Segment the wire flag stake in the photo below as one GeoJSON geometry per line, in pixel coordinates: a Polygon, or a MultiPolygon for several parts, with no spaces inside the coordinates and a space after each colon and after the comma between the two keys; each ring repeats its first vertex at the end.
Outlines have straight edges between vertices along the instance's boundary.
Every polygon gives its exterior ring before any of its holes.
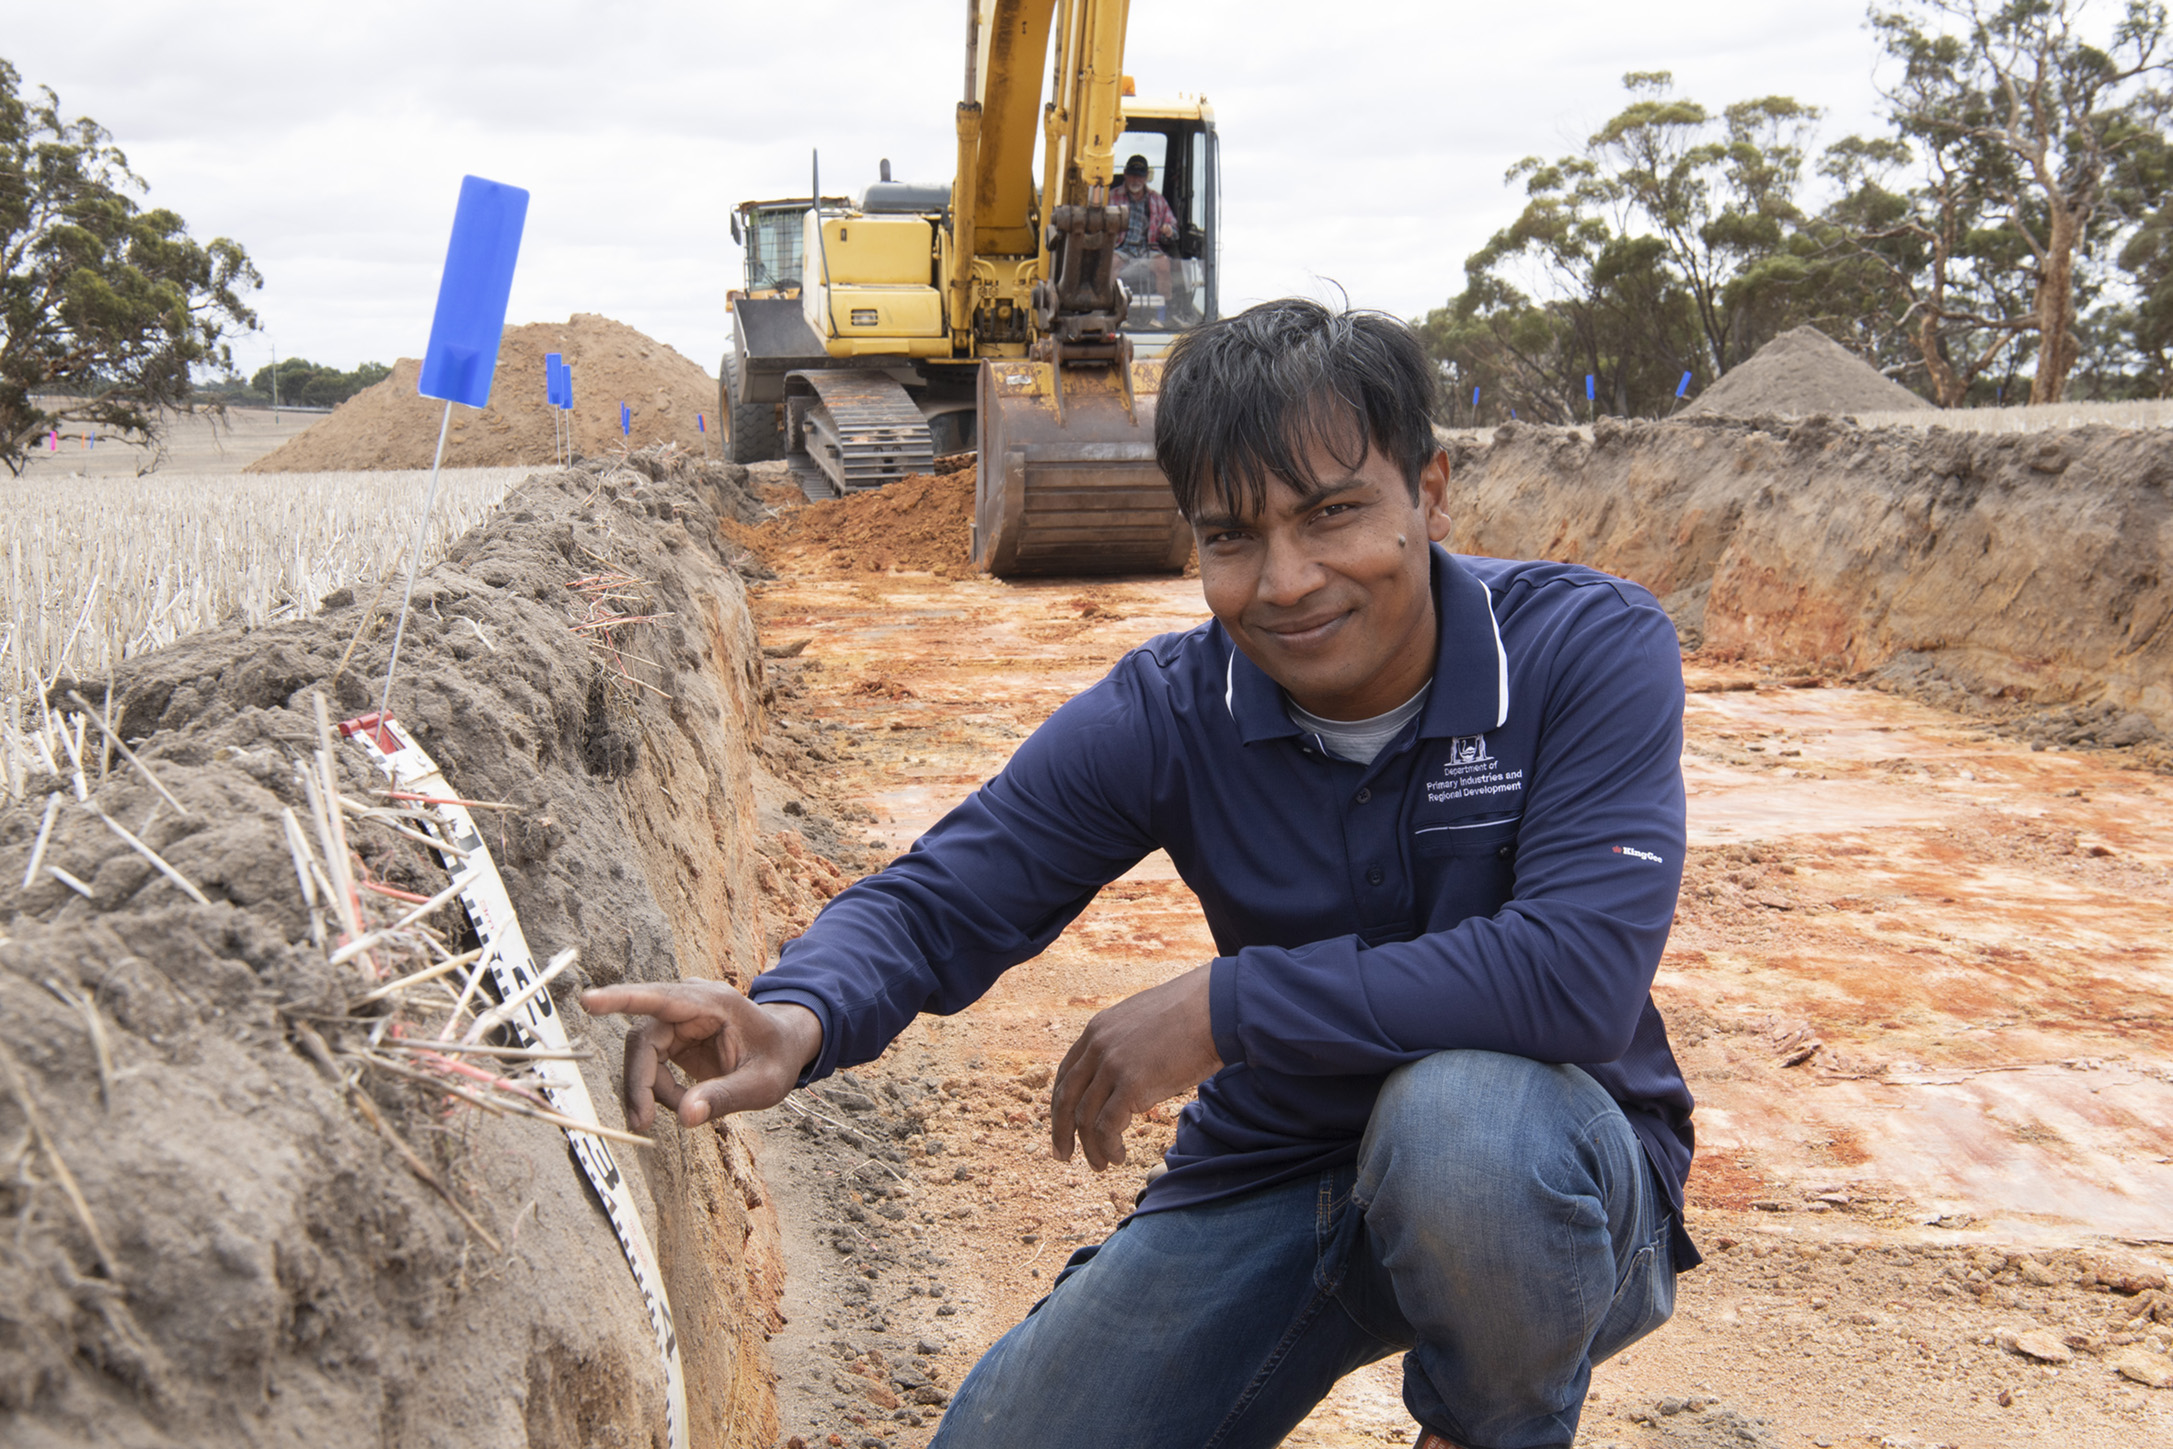
{"type": "Polygon", "coordinates": [[[418,520],[379,709],[380,718],[386,717],[404,632],[439,479],[454,403],[481,409],[488,403],[529,196],[528,190],[471,176],[463,177],[428,346],[418,383],[419,395],[446,401],[423,510],[418,520]]]}

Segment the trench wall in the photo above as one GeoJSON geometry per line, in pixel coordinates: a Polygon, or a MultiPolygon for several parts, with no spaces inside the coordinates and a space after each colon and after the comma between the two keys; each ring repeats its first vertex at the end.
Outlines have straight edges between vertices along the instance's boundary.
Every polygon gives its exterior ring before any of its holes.
{"type": "MultiPolygon", "coordinates": [[[[114,683],[119,728],[186,809],[177,813],[123,766],[91,779],[95,803],[139,834],[212,902],[191,903],[83,809],[63,809],[46,858],[89,886],[87,899],[48,874],[20,888],[44,798],[65,781],[36,780],[28,805],[0,808],[0,1155],[0,1361],[0,1442],[27,1445],[151,1444],[510,1445],[664,1444],[663,1375],[631,1274],[555,1129],[448,1109],[434,1093],[365,1081],[387,1117],[505,1248],[494,1253],[406,1168],[307,1047],[312,1032],[338,1053],[358,1036],[348,1003],[361,983],[314,948],[279,815],[303,802],[291,762],[315,746],[311,693],[325,690],[339,718],[374,708],[390,623],[342,589],[312,617],[256,631],[211,631],[129,665],[114,683]]],[[[517,806],[481,818],[537,957],[578,944],[582,963],[556,990],[604,1121],[618,1125],[619,1024],[585,1019],[573,998],[579,985],[688,976],[743,982],[760,967],[763,941],[751,765],[759,721],[761,662],[740,581],[717,545],[719,516],[747,510],[739,470],[657,454],[533,477],[418,584],[394,706],[465,796],[517,806]],[[568,582],[608,568],[641,580],[656,618],[621,637],[639,682],[611,682],[570,622],[568,582]]],[[[666,1120],[651,1151],[621,1149],[675,1305],[696,1445],[770,1445],[777,1430],[767,1354],[783,1277],[776,1225],[749,1142],[739,1131],[680,1133],[666,1120]]],[[[417,892],[443,884],[435,864],[357,829],[352,840],[364,870],[417,892]]],[[[361,799],[379,780],[342,748],[342,790],[361,799]]]]}
{"type": "Polygon", "coordinates": [[[1642,582],[1664,600],[1690,645],[1778,664],[1936,685],[1997,702],[2093,710],[2094,743],[2136,744],[2173,735],[2173,431],[2091,427],[2023,434],[1859,427],[1816,416],[1802,421],[1601,422],[1592,432],[1511,424],[1487,439],[1451,437],[1453,548],[1477,553],[1577,561],[1642,582]]]}

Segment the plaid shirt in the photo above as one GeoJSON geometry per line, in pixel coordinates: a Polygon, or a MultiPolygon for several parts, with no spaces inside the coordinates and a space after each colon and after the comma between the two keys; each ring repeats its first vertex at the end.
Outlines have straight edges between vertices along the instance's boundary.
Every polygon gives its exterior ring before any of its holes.
{"type": "Polygon", "coordinates": [[[1141,255],[1152,249],[1166,227],[1174,231],[1176,225],[1173,210],[1163,196],[1150,185],[1144,188],[1140,197],[1133,197],[1120,177],[1111,192],[1111,205],[1129,205],[1132,214],[1124,238],[1118,245],[1118,251],[1134,256],[1141,255]]]}

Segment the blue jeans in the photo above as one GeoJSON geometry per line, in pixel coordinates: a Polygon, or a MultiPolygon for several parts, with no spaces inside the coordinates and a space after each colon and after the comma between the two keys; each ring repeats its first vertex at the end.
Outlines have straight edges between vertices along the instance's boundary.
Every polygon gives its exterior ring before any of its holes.
{"type": "Polygon", "coordinates": [[[1045,1299],[986,1353],[959,1389],[931,1449],[1242,1449],[1279,1444],[1345,1373],[1405,1349],[1404,1401],[1419,1423],[1470,1449],[1537,1449],[1573,1441],[1592,1366],[1668,1319],[1675,1300],[1667,1202],[1626,1119],[1611,1098],[1581,1070],[1487,1052],[1442,1052],[1393,1072],[1380,1093],[1355,1165],[1207,1204],[1132,1217],[1104,1243],[1074,1253],[1045,1299]]]}

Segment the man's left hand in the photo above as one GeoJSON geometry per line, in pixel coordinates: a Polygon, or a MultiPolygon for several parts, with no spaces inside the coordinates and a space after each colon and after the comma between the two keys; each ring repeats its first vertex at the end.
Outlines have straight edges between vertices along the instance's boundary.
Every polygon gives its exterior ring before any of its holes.
{"type": "Polygon", "coordinates": [[[1196,1085],[1223,1066],[1212,1039],[1209,1004],[1209,965],[1203,965],[1171,981],[1142,992],[1096,1014],[1062,1061],[1052,1089],[1052,1148],[1057,1160],[1070,1161],[1075,1134],[1091,1168],[1098,1172],[1127,1160],[1123,1134],[1135,1114],[1196,1085]]]}

